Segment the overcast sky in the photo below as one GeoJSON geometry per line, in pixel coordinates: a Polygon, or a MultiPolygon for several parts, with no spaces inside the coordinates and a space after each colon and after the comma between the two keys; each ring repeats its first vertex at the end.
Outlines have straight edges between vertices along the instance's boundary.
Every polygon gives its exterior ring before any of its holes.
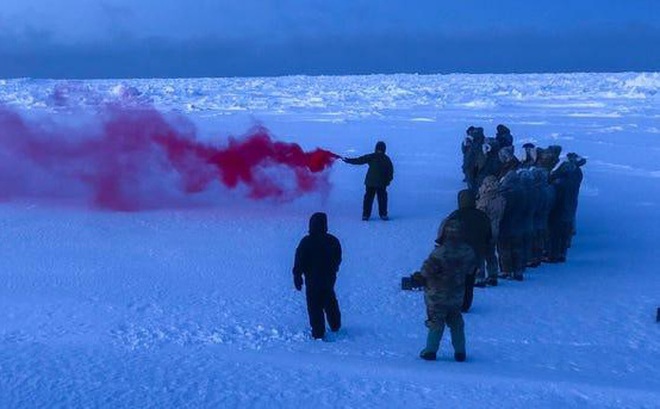
{"type": "Polygon", "coordinates": [[[87,77],[222,76],[301,74],[331,74],[417,72],[421,73],[474,72],[634,71],[660,71],[660,0],[367,0],[15,0],[1,0],[0,12],[0,77],[87,77]]]}

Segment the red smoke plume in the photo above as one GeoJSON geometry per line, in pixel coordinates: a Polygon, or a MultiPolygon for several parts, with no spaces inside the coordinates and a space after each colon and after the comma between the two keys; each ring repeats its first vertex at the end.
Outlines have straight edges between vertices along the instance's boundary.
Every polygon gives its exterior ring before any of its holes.
{"type": "Polygon", "coordinates": [[[95,129],[67,128],[42,120],[29,120],[8,108],[0,107],[0,195],[6,199],[17,198],[43,198],[84,199],[96,207],[115,210],[138,210],[146,208],[176,206],[184,198],[210,189],[216,181],[229,188],[244,186],[248,196],[255,199],[272,198],[283,200],[291,199],[306,193],[328,189],[327,170],[339,156],[320,148],[307,153],[297,144],[274,141],[266,128],[258,127],[242,139],[230,138],[227,146],[222,147],[197,141],[195,128],[189,120],[180,117],[171,122],[155,109],[125,109],[113,107],[100,114],[95,129]]]}

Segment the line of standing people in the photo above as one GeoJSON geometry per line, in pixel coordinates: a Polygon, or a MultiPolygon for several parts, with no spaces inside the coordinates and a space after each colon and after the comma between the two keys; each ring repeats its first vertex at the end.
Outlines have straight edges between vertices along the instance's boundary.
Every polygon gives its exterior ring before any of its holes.
{"type": "Polygon", "coordinates": [[[464,325],[461,313],[469,310],[472,302],[474,285],[496,287],[498,263],[501,271],[499,276],[522,281],[525,268],[538,266],[541,262],[564,262],[575,230],[575,218],[579,190],[583,175],[581,169],[587,160],[574,153],[569,153],[564,162],[560,164],[561,147],[556,145],[543,149],[528,143],[524,145],[524,159],[519,161],[514,155],[513,138],[508,127],[498,124],[495,138],[486,138],[482,127],[468,127],[462,146],[463,160],[462,168],[468,189],[459,192],[459,209],[451,213],[441,224],[434,249],[413,278],[417,282],[423,282],[427,312],[427,341],[419,356],[425,360],[435,360],[445,325],[450,328],[455,360],[461,362],[466,359],[464,325]]]}
{"type": "Polygon", "coordinates": [[[564,162],[560,162],[561,146],[552,145],[547,148],[540,148],[531,143],[523,144],[524,154],[521,161],[514,155],[513,138],[509,129],[503,125],[498,125],[496,138],[483,138],[483,128],[469,127],[462,146],[464,175],[469,189],[477,193],[477,207],[489,216],[494,241],[496,245],[501,277],[523,280],[523,273],[527,267],[536,267],[542,262],[556,263],[565,261],[575,229],[575,220],[580,186],[583,178],[582,167],[587,161],[575,153],[569,153],[564,162]]]}

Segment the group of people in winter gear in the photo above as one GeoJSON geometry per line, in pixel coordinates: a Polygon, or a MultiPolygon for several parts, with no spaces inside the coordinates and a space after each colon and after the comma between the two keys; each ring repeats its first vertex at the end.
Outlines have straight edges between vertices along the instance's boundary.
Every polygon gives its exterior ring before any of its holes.
{"type": "Polygon", "coordinates": [[[574,153],[569,153],[560,165],[561,146],[555,145],[542,149],[529,142],[523,145],[524,153],[522,160],[516,159],[510,128],[498,124],[495,138],[486,138],[482,127],[469,127],[462,145],[463,161],[462,168],[468,188],[458,194],[459,208],[448,216],[441,224],[436,241],[436,246],[415,276],[415,280],[425,283],[425,302],[427,309],[427,342],[419,357],[426,360],[435,360],[445,324],[449,327],[456,361],[464,361],[466,357],[462,312],[467,312],[472,304],[474,286],[497,286],[499,276],[522,281],[526,267],[536,267],[542,262],[564,262],[575,227],[578,194],[583,175],[581,168],[587,160],[574,153]]]}
{"type": "Polygon", "coordinates": [[[523,144],[523,157],[520,161],[514,154],[510,130],[505,125],[498,125],[496,138],[484,138],[482,128],[469,127],[462,146],[464,175],[468,188],[477,194],[477,208],[485,212],[490,219],[493,238],[497,251],[501,276],[521,280],[526,267],[536,267],[542,262],[564,262],[574,231],[578,194],[583,175],[581,168],[587,161],[575,153],[569,153],[564,162],[560,163],[561,146],[553,145],[543,149],[530,143],[523,144]]]}
{"type": "MultiPolygon", "coordinates": [[[[419,355],[422,359],[435,361],[445,325],[450,328],[455,361],[466,361],[463,313],[470,309],[475,287],[497,286],[500,277],[522,280],[525,268],[538,266],[542,262],[564,262],[574,234],[579,190],[583,176],[581,168],[587,160],[574,153],[568,153],[564,162],[560,161],[561,147],[555,144],[543,149],[530,143],[523,144],[523,157],[519,160],[514,153],[513,137],[509,128],[498,124],[495,137],[487,138],[482,127],[469,126],[461,147],[463,155],[462,170],[468,187],[458,193],[458,209],[449,214],[440,225],[433,250],[413,277],[415,282],[424,283],[424,297],[427,313],[426,326],[428,330],[426,345],[419,355]]],[[[304,277],[309,317],[313,338],[321,338],[325,335],[326,319],[331,330],[336,332],[341,326],[341,316],[334,289],[338,269],[341,262],[341,247],[337,239],[327,232],[327,216],[323,213],[315,213],[310,220],[309,232],[297,247],[293,271],[295,288],[301,291],[304,277]]],[[[342,158],[346,163],[369,166],[365,181],[366,189],[363,202],[363,220],[369,220],[374,199],[378,196],[379,214],[383,220],[388,220],[387,189],[393,178],[393,164],[385,152],[385,142],[376,143],[375,152],[355,158],[342,158]]]]}

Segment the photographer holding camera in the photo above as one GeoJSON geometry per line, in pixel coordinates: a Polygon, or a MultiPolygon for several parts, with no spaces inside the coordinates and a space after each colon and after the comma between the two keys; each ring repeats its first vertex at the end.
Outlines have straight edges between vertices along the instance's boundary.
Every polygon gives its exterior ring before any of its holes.
{"type": "Polygon", "coordinates": [[[420,352],[420,357],[425,360],[435,360],[443,333],[445,324],[450,328],[455,361],[464,362],[466,358],[464,323],[461,312],[465,295],[466,277],[474,271],[477,266],[477,256],[471,246],[466,243],[463,223],[456,219],[448,219],[439,230],[435,248],[424,262],[420,272],[413,274],[412,279],[416,281],[423,278],[425,282],[424,296],[427,312],[426,326],[428,330],[426,347],[420,352]]]}

